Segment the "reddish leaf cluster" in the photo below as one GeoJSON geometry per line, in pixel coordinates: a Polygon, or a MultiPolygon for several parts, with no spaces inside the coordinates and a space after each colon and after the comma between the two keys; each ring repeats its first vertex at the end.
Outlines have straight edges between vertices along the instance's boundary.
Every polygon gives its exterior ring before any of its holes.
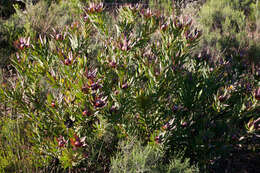
{"type": "Polygon", "coordinates": [[[92,113],[90,113],[92,112],[86,109],[82,112],[83,117],[84,116],[91,116],[92,113]]]}
{"type": "Polygon", "coordinates": [[[76,149],[82,147],[86,145],[84,142],[85,140],[85,138],[80,138],[75,134],[74,133],[74,138],[70,138],[71,145],[76,149]]]}
{"type": "Polygon", "coordinates": [[[88,14],[94,13],[98,13],[102,12],[104,8],[102,3],[97,4],[93,3],[90,3],[89,7],[85,8],[85,12],[88,14]]]}
{"type": "Polygon", "coordinates": [[[64,40],[65,36],[65,34],[63,35],[59,32],[53,28],[52,27],[53,32],[54,33],[49,35],[54,39],[58,41],[60,41],[64,40]]]}
{"type": "Polygon", "coordinates": [[[142,8],[141,13],[144,17],[148,19],[149,18],[153,16],[153,14],[151,10],[152,9],[145,9],[147,10],[143,9],[142,8]]]}
{"type": "Polygon", "coordinates": [[[57,142],[58,142],[58,146],[61,147],[66,147],[64,146],[68,143],[67,142],[63,136],[58,137],[60,138],[56,138],[57,142]]]}
{"type": "Polygon", "coordinates": [[[30,37],[26,38],[25,37],[21,37],[21,39],[20,37],[18,41],[17,39],[14,43],[14,45],[17,49],[22,50],[25,48],[31,47],[30,46],[30,37]]]}
{"type": "Polygon", "coordinates": [[[199,32],[196,28],[194,31],[195,32],[191,32],[190,30],[187,30],[185,33],[186,41],[187,39],[190,43],[191,42],[199,38],[201,35],[202,34],[200,30],[199,32]]]}
{"type": "Polygon", "coordinates": [[[93,103],[96,108],[100,108],[104,107],[106,103],[103,99],[99,98],[97,98],[93,101],[95,102],[93,103]]]}

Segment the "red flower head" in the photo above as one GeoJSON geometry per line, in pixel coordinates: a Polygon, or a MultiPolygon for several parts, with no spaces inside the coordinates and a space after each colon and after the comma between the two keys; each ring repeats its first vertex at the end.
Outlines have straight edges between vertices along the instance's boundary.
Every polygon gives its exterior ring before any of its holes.
{"type": "Polygon", "coordinates": [[[97,67],[96,69],[89,71],[87,68],[85,73],[88,79],[93,80],[95,79],[97,71],[97,67]]]}
{"type": "Polygon", "coordinates": [[[85,139],[85,136],[84,138],[80,138],[75,134],[74,133],[74,138],[70,138],[71,145],[75,147],[75,148],[79,148],[84,146],[87,144],[84,143],[85,139]]]}
{"type": "Polygon", "coordinates": [[[27,39],[24,37],[20,37],[22,38],[18,38],[20,39],[14,42],[14,46],[18,49],[23,50],[24,48],[28,48],[30,45],[30,37],[27,38],[27,39]]]}
{"type": "Polygon", "coordinates": [[[97,90],[102,87],[101,86],[99,83],[100,82],[96,82],[91,84],[91,89],[93,90],[97,90]]]}
{"type": "Polygon", "coordinates": [[[128,85],[126,81],[123,85],[122,83],[122,89],[127,89],[128,87],[128,85]]]}
{"type": "Polygon", "coordinates": [[[53,103],[52,101],[51,106],[52,107],[54,108],[56,106],[54,101],[53,103]]]}
{"type": "Polygon", "coordinates": [[[56,138],[57,142],[58,142],[58,146],[61,147],[66,147],[64,146],[68,143],[67,142],[63,136],[58,137],[60,138],[56,138]]]}
{"type": "Polygon", "coordinates": [[[117,65],[115,61],[112,61],[109,63],[110,67],[115,68],[117,65]]]}
{"type": "Polygon", "coordinates": [[[100,108],[104,106],[105,105],[105,101],[104,101],[100,99],[96,99],[94,103],[94,105],[96,108],[100,108]]]}
{"type": "Polygon", "coordinates": [[[92,3],[91,2],[88,8],[85,8],[85,11],[87,14],[96,13],[94,12],[98,13],[102,12],[104,9],[103,4],[101,3],[98,4],[92,3]]]}
{"type": "Polygon", "coordinates": [[[91,112],[88,110],[86,109],[82,112],[83,116],[91,116],[91,112]]]}
{"type": "Polygon", "coordinates": [[[67,56],[64,62],[65,66],[66,64],[67,66],[72,64],[73,57],[72,52],[69,52],[68,54],[68,58],[67,56]]]}
{"type": "Polygon", "coordinates": [[[158,144],[162,142],[160,136],[156,136],[155,138],[155,142],[158,144]]]}
{"type": "Polygon", "coordinates": [[[179,18],[175,18],[173,22],[174,22],[174,26],[179,29],[180,29],[184,26],[183,25],[181,22],[179,18]]]}
{"type": "Polygon", "coordinates": [[[255,90],[255,96],[256,100],[260,101],[260,86],[259,88],[255,90]]]}

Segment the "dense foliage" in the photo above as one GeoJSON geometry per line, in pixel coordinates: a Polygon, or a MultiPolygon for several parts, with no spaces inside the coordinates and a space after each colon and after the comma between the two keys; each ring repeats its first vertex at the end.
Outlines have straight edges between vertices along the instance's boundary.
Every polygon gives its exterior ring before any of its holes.
{"type": "MultiPolygon", "coordinates": [[[[260,106],[260,89],[258,65],[259,49],[258,37],[249,42],[250,38],[245,21],[253,22],[258,28],[257,17],[249,19],[252,14],[247,11],[241,11],[241,7],[244,3],[221,1],[208,1],[202,6],[198,16],[201,25],[193,25],[195,17],[180,15],[181,10],[171,9],[171,15],[139,5],[121,5],[114,14],[102,3],[90,3],[85,6],[80,6],[81,2],[74,0],[69,5],[65,2],[48,3],[41,1],[35,5],[29,3],[25,12],[17,9],[17,17],[22,23],[20,32],[13,32],[5,37],[12,48],[11,64],[1,70],[0,107],[2,117],[0,126],[1,134],[0,170],[10,172],[20,170],[27,172],[37,171],[78,172],[196,172],[217,172],[224,169],[235,172],[239,171],[243,168],[240,163],[231,162],[237,152],[250,154],[252,161],[259,154],[260,106]],[[211,49],[211,53],[203,54],[204,49],[211,49]],[[70,15],[65,15],[61,12],[69,10],[70,15]],[[248,65],[242,63],[242,57],[248,65]],[[199,30],[196,26],[203,27],[199,30]],[[16,132],[8,134],[8,131],[16,132]]],[[[259,4],[252,1],[248,8],[257,9],[259,4]]],[[[15,28],[4,23],[3,28],[15,28]]],[[[249,32],[259,35],[258,29],[249,32]]]]}

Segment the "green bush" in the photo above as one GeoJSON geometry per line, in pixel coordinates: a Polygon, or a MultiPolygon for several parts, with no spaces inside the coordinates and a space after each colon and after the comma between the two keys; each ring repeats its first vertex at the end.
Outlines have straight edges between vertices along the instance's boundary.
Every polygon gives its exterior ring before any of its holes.
{"type": "Polygon", "coordinates": [[[21,23],[23,23],[25,27],[26,31],[28,35],[35,34],[49,34],[52,32],[52,28],[59,29],[64,28],[65,26],[70,24],[79,17],[80,11],[80,7],[79,5],[80,1],[76,0],[73,1],[69,0],[51,3],[43,0],[42,0],[37,3],[36,4],[28,2],[26,4],[26,8],[25,10],[21,10],[18,8],[16,8],[18,16],[20,17],[21,23]]]}
{"type": "Polygon", "coordinates": [[[209,47],[217,48],[218,52],[226,52],[230,49],[234,47],[238,49],[240,45],[243,45],[242,38],[246,37],[245,29],[246,25],[245,20],[245,15],[241,11],[234,9],[230,2],[223,0],[218,1],[209,1],[205,4],[203,6],[200,11],[201,21],[203,28],[204,35],[202,45],[209,45],[209,47]]]}
{"type": "Polygon", "coordinates": [[[131,141],[123,142],[119,145],[119,151],[113,159],[112,157],[110,173],[111,172],[116,173],[130,172],[128,173],[141,172],[139,173],[146,172],[154,172],[159,171],[158,169],[158,165],[159,165],[161,161],[162,163],[163,153],[158,146],[150,146],[148,145],[143,147],[140,142],[137,141],[137,139],[132,139],[131,141]]]}
{"type": "MultiPolygon", "coordinates": [[[[102,5],[90,3],[84,10],[81,20],[63,29],[31,37],[23,37],[16,41],[15,45],[19,51],[16,58],[12,59],[17,76],[15,81],[8,80],[7,85],[12,86],[8,89],[1,87],[0,92],[0,99],[6,101],[8,107],[12,109],[32,127],[27,132],[32,151],[37,154],[41,154],[45,161],[40,164],[49,167],[63,168],[64,172],[79,169],[84,169],[105,172],[109,171],[111,157],[119,156],[116,149],[119,141],[126,140],[131,136],[138,136],[145,150],[143,157],[149,155],[156,160],[159,153],[148,146],[163,144],[165,150],[165,163],[175,159],[176,154],[183,153],[183,159],[190,159],[191,163],[198,164],[202,171],[210,171],[211,165],[218,159],[224,157],[235,150],[241,141],[237,140],[242,136],[251,139],[249,133],[244,126],[251,118],[258,119],[257,108],[259,101],[253,90],[258,84],[254,77],[246,78],[231,68],[229,63],[225,61],[221,64],[213,67],[201,58],[192,57],[192,52],[202,33],[192,26],[189,18],[160,16],[150,10],[136,6],[124,6],[118,9],[118,15],[112,25],[106,21],[107,17],[102,5]]],[[[140,162],[140,168],[151,168],[145,159],[140,162]]],[[[253,130],[257,133],[258,127],[253,125],[253,130]]],[[[258,151],[260,146],[254,145],[254,149],[258,151]]],[[[119,165],[115,161],[113,166],[119,165]]]]}
{"type": "Polygon", "coordinates": [[[0,36],[1,34],[0,41],[0,67],[2,68],[8,66],[10,63],[10,58],[12,55],[12,54],[16,52],[16,50],[13,44],[15,40],[16,40],[21,36],[24,34],[24,29],[19,20],[19,18],[17,15],[13,15],[7,20],[0,20],[0,36]]]}
{"type": "Polygon", "coordinates": [[[24,7],[22,7],[17,4],[12,4],[16,12],[7,19],[0,21],[0,57],[0,67],[5,67],[9,65],[9,60],[10,58],[16,50],[14,46],[14,41],[18,39],[22,35],[32,36],[42,34],[49,34],[53,33],[53,29],[61,29],[79,19],[80,11],[80,4],[78,0],[72,1],[62,1],[58,2],[42,0],[38,1],[24,1],[24,7]]]}
{"type": "Polygon", "coordinates": [[[171,160],[169,164],[163,163],[164,157],[164,152],[162,147],[158,145],[150,145],[142,146],[141,142],[136,138],[131,138],[126,141],[122,141],[119,145],[119,152],[112,158],[111,163],[111,167],[110,172],[116,173],[117,172],[121,173],[126,172],[156,172],[179,173],[192,173],[199,172],[195,166],[190,167],[188,159],[183,162],[179,159],[175,159],[171,160]]]}
{"type": "Polygon", "coordinates": [[[254,75],[256,67],[254,67],[255,63],[259,65],[259,56],[257,55],[260,51],[258,34],[251,35],[256,32],[257,33],[255,28],[259,28],[257,11],[259,11],[259,5],[256,4],[256,1],[228,1],[224,0],[216,1],[210,0],[205,3],[201,8],[199,15],[199,22],[204,33],[202,40],[198,49],[209,50],[215,62],[222,58],[219,57],[225,57],[229,60],[234,60],[237,64],[241,64],[241,60],[245,65],[245,63],[250,65],[254,75]]]}
{"type": "Polygon", "coordinates": [[[40,163],[44,161],[44,158],[42,158],[37,155],[32,150],[31,152],[31,147],[27,137],[26,136],[27,132],[26,131],[27,128],[31,128],[29,124],[24,121],[23,119],[13,119],[5,117],[1,117],[0,122],[1,122],[0,127],[1,132],[0,135],[1,142],[0,143],[0,172],[18,172],[16,171],[30,172],[37,171],[36,166],[36,165],[40,166],[40,163]]]}

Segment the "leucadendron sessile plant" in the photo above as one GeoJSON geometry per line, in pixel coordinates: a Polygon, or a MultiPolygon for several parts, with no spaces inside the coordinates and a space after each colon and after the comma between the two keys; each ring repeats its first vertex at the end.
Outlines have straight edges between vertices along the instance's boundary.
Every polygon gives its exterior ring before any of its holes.
{"type": "MultiPolygon", "coordinates": [[[[252,117],[258,103],[252,92],[243,90],[244,86],[228,80],[229,76],[224,71],[229,66],[225,62],[211,69],[203,58],[191,57],[191,52],[202,33],[192,26],[192,22],[189,18],[174,16],[162,16],[138,5],[120,7],[112,25],[107,22],[108,15],[102,4],[91,4],[84,9],[81,21],[76,22],[62,30],[53,29],[53,33],[49,35],[40,35],[35,38],[22,38],[15,42],[18,51],[17,56],[13,61],[13,65],[17,72],[17,80],[13,82],[10,90],[1,89],[1,96],[8,100],[8,106],[16,110],[17,115],[27,120],[32,128],[26,129],[31,143],[32,150],[46,157],[46,165],[50,163],[60,165],[65,169],[74,167],[85,168],[92,171],[109,171],[110,158],[116,154],[118,141],[124,140],[131,136],[137,136],[146,145],[164,145],[166,161],[171,160],[174,155],[181,151],[184,157],[189,158],[194,163],[199,162],[201,167],[209,165],[237,141],[230,141],[236,134],[236,128],[240,128],[234,122],[241,121],[243,125],[245,111],[248,117],[252,117]],[[244,106],[249,102],[248,108],[244,106]]],[[[256,84],[251,82],[252,88],[256,84]]]]}

